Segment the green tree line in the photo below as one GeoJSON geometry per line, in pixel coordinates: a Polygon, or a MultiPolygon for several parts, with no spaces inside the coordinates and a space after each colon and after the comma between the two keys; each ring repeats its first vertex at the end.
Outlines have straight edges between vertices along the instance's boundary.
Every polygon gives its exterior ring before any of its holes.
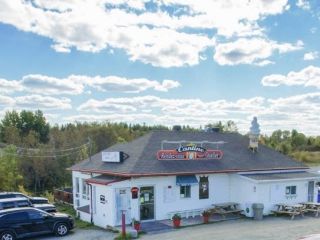
{"type": "MultiPolygon", "coordinates": [[[[42,193],[46,191],[51,191],[55,188],[67,186],[71,186],[71,173],[66,169],[76,163],[118,142],[127,142],[145,134],[152,130],[168,130],[168,127],[160,125],[149,126],[145,124],[134,124],[102,122],[82,123],[78,122],[61,125],[49,125],[41,111],[32,112],[24,110],[20,112],[12,111],[8,111],[0,121],[0,191],[15,191],[22,187],[28,191],[36,193],[42,193]]],[[[277,150],[286,154],[291,154],[303,153],[303,151],[313,152],[320,151],[320,137],[308,137],[294,130],[290,131],[285,131],[277,130],[269,136],[261,136],[261,143],[265,144],[277,150]]],[[[179,130],[188,131],[198,131],[209,130],[213,128],[218,129],[222,132],[237,132],[238,128],[232,120],[225,123],[219,122],[207,124],[206,126],[198,128],[188,126],[172,127],[179,130]]],[[[304,157],[299,155],[298,159],[304,157]]]]}

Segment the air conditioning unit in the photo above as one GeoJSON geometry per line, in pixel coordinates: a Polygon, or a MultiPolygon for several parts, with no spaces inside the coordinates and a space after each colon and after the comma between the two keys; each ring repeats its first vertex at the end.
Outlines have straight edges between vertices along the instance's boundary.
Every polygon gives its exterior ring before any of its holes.
{"type": "Polygon", "coordinates": [[[123,161],[123,152],[102,152],[102,162],[108,162],[119,163],[123,161]]]}
{"type": "Polygon", "coordinates": [[[253,217],[253,214],[252,203],[245,203],[244,206],[244,215],[247,217],[253,217]]]}

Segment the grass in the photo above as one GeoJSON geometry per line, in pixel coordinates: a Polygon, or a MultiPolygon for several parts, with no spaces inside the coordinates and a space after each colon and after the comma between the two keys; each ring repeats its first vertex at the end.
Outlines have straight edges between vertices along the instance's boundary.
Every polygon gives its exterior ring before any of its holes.
{"type": "Polygon", "coordinates": [[[71,216],[75,219],[75,227],[81,229],[95,228],[94,227],[94,225],[90,223],[80,220],[78,216],[76,215],[76,211],[74,210],[72,206],[65,204],[59,203],[55,203],[55,205],[57,209],[58,212],[65,213],[71,216]]]}
{"type": "Polygon", "coordinates": [[[293,158],[303,162],[308,165],[311,166],[319,166],[320,164],[320,152],[318,151],[313,152],[307,151],[298,151],[300,152],[295,152],[291,154],[293,158]]]}

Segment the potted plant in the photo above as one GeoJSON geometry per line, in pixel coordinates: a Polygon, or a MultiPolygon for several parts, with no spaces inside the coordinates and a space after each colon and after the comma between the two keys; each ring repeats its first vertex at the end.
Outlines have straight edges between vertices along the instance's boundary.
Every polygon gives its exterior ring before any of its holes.
{"type": "Polygon", "coordinates": [[[205,223],[209,223],[210,211],[206,210],[204,210],[201,215],[203,216],[203,222],[205,223]]]}
{"type": "Polygon", "coordinates": [[[140,221],[137,220],[133,218],[132,221],[134,229],[139,232],[141,228],[141,224],[140,221]]]}
{"type": "Polygon", "coordinates": [[[174,214],[172,218],[173,224],[173,225],[175,228],[179,228],[181,223],[181,216],[178,214],[174,214]]]}

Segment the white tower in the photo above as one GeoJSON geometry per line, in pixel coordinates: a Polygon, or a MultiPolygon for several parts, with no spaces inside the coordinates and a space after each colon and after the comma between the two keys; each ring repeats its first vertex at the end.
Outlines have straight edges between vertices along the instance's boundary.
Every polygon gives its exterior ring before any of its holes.
{"type": "Polygon", "coordinates": [[[253,150],[253,151],[257,151],[258,147],[258,144],[260,132],[260,126],[257,120],[257,117],[254,117],[251,123],[251,125],[249,135],[250,142],[249,143],[249,148],[253,150]]]}

